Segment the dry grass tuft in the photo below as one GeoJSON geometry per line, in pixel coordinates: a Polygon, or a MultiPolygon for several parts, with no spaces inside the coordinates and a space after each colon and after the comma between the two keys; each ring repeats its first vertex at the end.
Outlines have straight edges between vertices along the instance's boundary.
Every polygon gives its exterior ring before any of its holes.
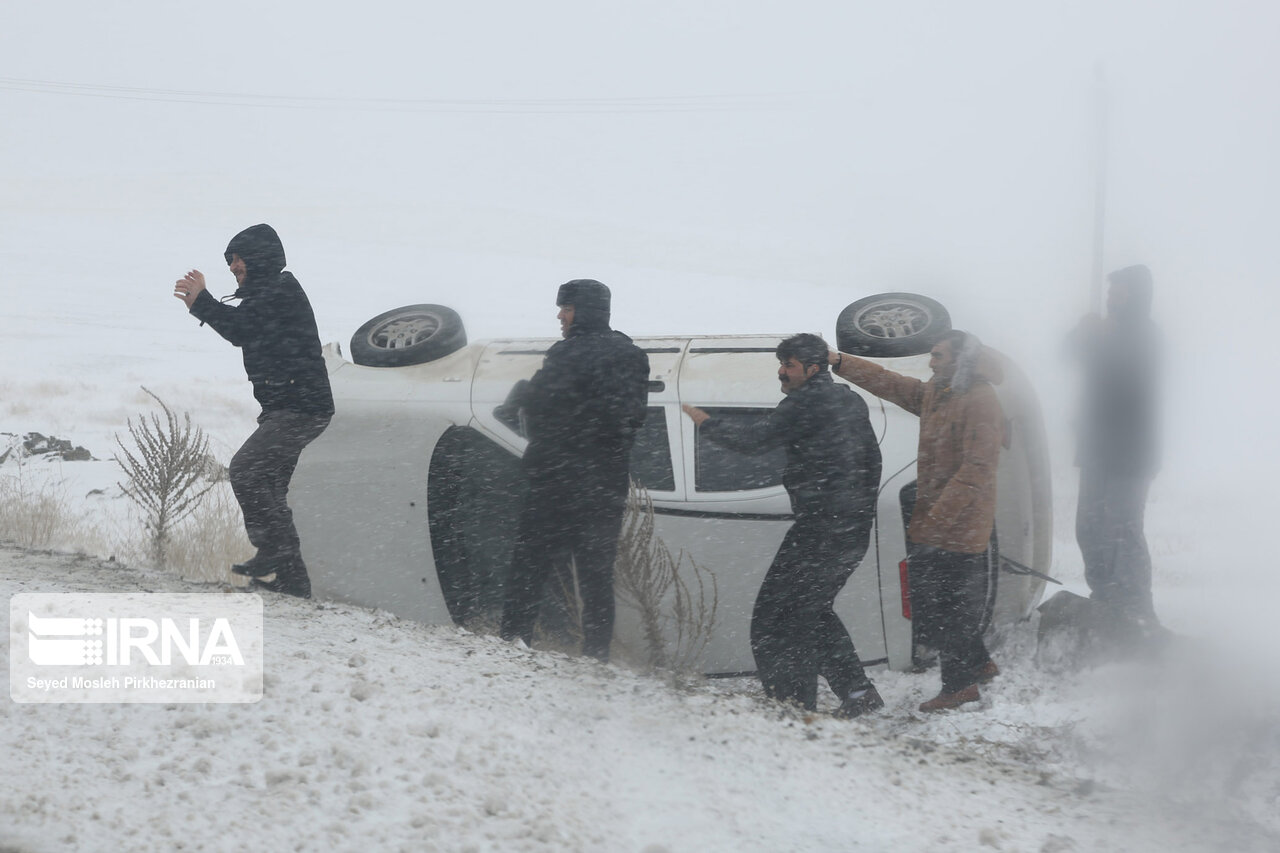
{"type": "Polygon", "coordinates": [[[176,529],[168,545],[166,567],[186,579],[203,582],[245,583],[244,579],[232,574],[229,567],[234,563],[242,562],[251,557],[255,551],[245,533],[242,514],[229,486],[225,481],[211,491],[199,508],[176,529]]]}
{"type": "Polygon", "coordinates": [[[89,521],[87,513],[74,511],[61,481],[31,471],[20,455],[15,455],[16,463],[9,466],[0,475],[0,541],[31,549],[57,549],[104,556],[110,551],[109,538],[99,526],[89,521]]]}
{"type": "Polygon", "coordinates": [[[74,525],[69,512],[66,497],[62,491],[47,483],[32,485],[19,469],[18,473],[0,476],[0,539],[27,548],[47,548],[65,536],[68,529],[74,525]]]}
{"type": "Polygon", "coordinates": [[[134,532],[115,541],[113,551],[123,562],[155,566],[173,572],[184,579],[204,583],[228,583],[244,585],[246,580],[229,572],[231,564],[244,561],[255,553],[243,529],[243,518],[229,485],[224,481],[213,488],[195,511],[174,527],[166,547],[164,563],[155,564],[154,543],[145,524],[134,514],[134,532]]]}

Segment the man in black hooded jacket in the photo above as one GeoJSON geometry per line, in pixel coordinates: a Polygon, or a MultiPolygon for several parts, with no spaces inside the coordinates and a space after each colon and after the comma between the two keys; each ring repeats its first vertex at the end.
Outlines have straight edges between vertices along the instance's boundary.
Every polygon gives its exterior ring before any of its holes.
{"type": "Polygon", "coordinates": [[[225,258],[238,286],[231,298],[241,300],[237,307],[214,299],[205,288],[204,275],[194,269],[175,284],[175,295],[187,305],[188,311],[242,351],[245,371],[262,409],[256,430],[232,458],[228,475],[243,513],[247,536],[258,551],[251,560],[232,567],[235,572],[253,577],[255,587],[306,598],[310,597],[310,583],[300,552],[299,539],[287,501],[289,483],[302,450],[325,429],[335,410],[312,307],[298,281],[285,267],[285,253],[277,233],[267,224],[258,224],[238,233],[227,246],[225,258]],[[260,580],[274,573],[274,581],[260,580]]]}
{"type": "Polygon", "coordinates": [[[531,642],[546,579],[553,569],[564,569],[571,559],[576,569],[582,603],[583,653],[607,661],[614,623],[613,570],[628,487],[631,450],[646,413],[649,367],[647,355],[626,335],[610,328],[610,292],[604,284],[593,280],[574,280],[560,286],[557,297],[563,339],[549,348],[541,368],[511,402],[522,410],[529,442],[521,463],[530,489],[520,517],[500,628],[501,637],[531,642]]]}
{"type": "Polygon", "coordinates": [[[849,633],[834,611],[834,601],[868,550],[882,468],[881,453],[869,420],[867,403],[847,386],[834,384],[828,368],[828,344],[815,334],[800,334],[782,341],[777,348],[778,377],[786,397],[765,419],[750,424],[734,424],[688,404],[683,407],[706,439],[746,454],[757,454],[784,447],[787,462],[783,478],[795,518],[764,579],[753,610],[749,637],[759,676],[767,696],[815,709],[819,674],[842,702],[836,714],[849,719],[883,707],[884,702],[866,675],[849,633]]]}

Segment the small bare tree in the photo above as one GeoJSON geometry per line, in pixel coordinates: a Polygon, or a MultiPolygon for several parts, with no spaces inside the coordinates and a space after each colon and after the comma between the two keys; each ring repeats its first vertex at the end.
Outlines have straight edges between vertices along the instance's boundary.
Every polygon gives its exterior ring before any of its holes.
{"type": "Polygon", "coordinates": [[[615,569],[615,591],[619,602],[638,611],[645,636],[650,665],[658,668],[687,669],[694,666],[713,634],[718,606],[718,590],[715,575],[681,552],[676,556],[656,534],[653,502],[646,489],[633,482],[630,489],[615,569]],[[690,570],[682,572],[680,568],[687,558],[690,570]],[[670,598],[670,611],[663,609],[670,598]]]}
{"type": "Polygon", "coordinates": [[[157,401],[164,413],[164,421],[156,413],[128,420],[128,430],[135,446],[132,451],[115,435],[120,452],[113,457],[128,479],[128,484],[118,484],[122,490],[144,513],[153,558],[157,565],[164,565],[170,537],[175,525],[190,514],[214,485],[212,481],[200,483],[206,473],[209,441],[201,429],[192,423],[189,413],[184,412],[181,421],[157,395],[144,387],[143,391],[157,401]]]}

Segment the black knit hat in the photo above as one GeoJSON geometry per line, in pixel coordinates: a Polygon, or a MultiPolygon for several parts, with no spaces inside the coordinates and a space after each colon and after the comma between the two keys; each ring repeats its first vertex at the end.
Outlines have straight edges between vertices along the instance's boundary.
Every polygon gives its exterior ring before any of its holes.
{"type": "Polygon", "coordinates": [[[585,329],[609,329],[611,309],[611,295],[608,287],[599,281],[587,279],[580,279],[570,281],[560,286],[555,303],[560,306],[572,305],[574,309],[574,317],[573,326],[585,329]]]}

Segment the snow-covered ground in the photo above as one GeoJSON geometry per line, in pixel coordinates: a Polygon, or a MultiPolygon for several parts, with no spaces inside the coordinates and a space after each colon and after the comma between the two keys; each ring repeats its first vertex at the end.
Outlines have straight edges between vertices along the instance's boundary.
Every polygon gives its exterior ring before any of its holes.
{"type": "MultiPolygon", "coordinates": [[[[1280,843],[1278,721],[1273,710],[1221,698],[1253,681],[1233,671],[1187,680],[1203,661],[1116,665],[1072,677],[1038,671],[1031,659],[1032,626],[1022,626],[997,652],[1004,670],[979,707],[928,718],[912,709],[935,686],[936,675],[877,674],[888,708],[871,718],[851,722],[784,709],[763,700],[748,680],[697,682],[645,675],[555,653],[530,651],[451,627],[429,627],[346,605],[267,598],[265,697],[254,705],[0,705],[4,773],[0,775],[0,850],[289,850],[874,851],[1271,851],[1280,843]]],[[[0,554],[6,592],[181,590],[190,588],[167,573],[139,571],[97,559],[5,549],[0,554]]]]}

